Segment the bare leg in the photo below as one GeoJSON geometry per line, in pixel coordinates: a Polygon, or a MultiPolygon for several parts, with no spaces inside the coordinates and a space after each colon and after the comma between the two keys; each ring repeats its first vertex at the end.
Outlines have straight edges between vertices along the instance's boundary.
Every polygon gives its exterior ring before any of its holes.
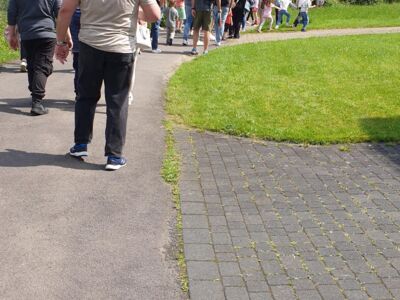
{"type": "Polygon", "coordinates": [[[196,50],[197,46],[197,45],[199,37],[199,29],[197,30],[193,30],[193,48],[195,48],[196,50]]]}
{"type": "Polygon", "coordinates": [[[205,31],[204,29],[203,33],[204,37],[204,51],[207,51],[208,50],[209,38],[209,31],[205,31]]]}

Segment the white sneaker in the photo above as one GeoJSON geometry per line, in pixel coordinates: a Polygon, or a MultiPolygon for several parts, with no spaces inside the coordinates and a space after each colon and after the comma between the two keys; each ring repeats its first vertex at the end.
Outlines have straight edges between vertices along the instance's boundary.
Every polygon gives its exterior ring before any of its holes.
{"type": "Polygon", "coordinates": [[[276,24],[275,29],[279,29],[279,25],[277,25],[276,24]]]}
{"type": "Polygon", "coordinates": [[[204,43],[200,40],[199,39],[197,45],[200,46],[204,45],[204,43]]]}
{"type": "Polygon", "coordinates": [[[214,35],[210,33],[209,36],[209,40],[211,41],[215,41],[215,39],[216,39],[214,35]]]}
{"type": "Polygon", "coordinates": [[[221,42],[217,42],[214,44],[218,47],[221,46],[221,42]]]}
{"type": "Polygon", "coordinates": [[[187,46],[188,45],[188,41],[187,40],[183,40],[182,45],[187,46]]]}
{"type": "Polygon", "coordinates": [[[26,59],[22,59],[20,65],[20,72],[27,72],[27,63],[26,59]]]}
{"type": "Polygon", "coordinates": [[[154,53],[158,54],[162,52],[162,50],[158,48],[153,50],[152,49],[152,53],[154,53]]]}

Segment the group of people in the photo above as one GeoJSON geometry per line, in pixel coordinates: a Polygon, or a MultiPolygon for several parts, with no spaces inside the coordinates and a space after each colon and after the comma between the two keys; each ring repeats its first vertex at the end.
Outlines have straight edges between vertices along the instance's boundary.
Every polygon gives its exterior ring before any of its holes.
{"type": "Polygon", "coordinates": [[[136,27],[139,20],[153,22],[160,19],[161,15],[156,0],[115,0],[111,1],[95,0],[38,0],[33,2],[29,0],[9,0],[8,7],[8,25],[6,29],[7,39],[11,48],[16,50],[22,45],[26,53],[28,80],[28,87],[31,93],[31,115],[36,116],[44,115],[48,113],[43,101],[45,94],[46,83],[53,70],[53,56],[61,62],[65,63],[72,49],[74,53],[74,64],[77,69],[76,90],[74,144],[69,151],[70,156],[83,157],[88,155],[88,145],[91,141],[96,105],[100,98],[102,83],[105,87],[105,98],[107,109],[107,117],[105,139],[106,170],[116,170],[126,165],[126,160],[122,155],[125,142],[128,110],[128,96],[130,89],[134,59],[136,27]],[[70,32],[75,28],[70,28],[71,19],[80,7],[79,41],[73,41],[70,32]],[[79,44],[79,53],[76,48],[79,44]]]}
{"type": "MultiPolygon", "coordinates": [[[[286,26],[291,26],[289,24],[291,16],[288,10],[289,7],[300,10],[292,26],[296,28],[298,24],[302,24],[301,31],[305,32],[309,22],[308,9],[315,7],[310,0],[296,0],[296,4],[289,0],[198,0],[160,0],[163,2],[158,2],[165,16],[166,38],[166,45],[172,45],[175,34],[175,32],[181,32],[182,23],[184,24],[182,45],[188,45],[189,32],[193,32],[193,47],[191,51],[191,55],[198,55],[199,33],[201,28],[203,32],[204,54],[208,54],[208,44],[211,36],[214,41],[216,46],[220,46],[222,41],[228,38],[239,38],[241,30],[245,30],[247,20],[251,17],[253,21],[252,25],[257,25],[257,31],[261,32],[265,23],[268,22],[268,30],[272,30],[274,21],[273,14],[274,9],[276,24],[275,29],[279,29],[286,16],[286,26]],[[215,36],[210,33],[213,29],[215,36]]],[[[162,53],[158,46],[158,33],[161,19],[152,25],[153,53],[162,53]]],[[[320,4],[322,0],[317,0],[320,4]]]]}
{"type": "Polygon", "coordinates": [[[166,17],[167,36],[166,45],[172,45],[175,32],[183,30],[183,45],[188,45],[189,34],[193,29],[193,42],[192,55],[198,55],[200,30],[203,31],[204,54],[208,54],[208,47],[212,26],[215,31],[215,42],[218,47],[226,37],[239,38],[242,25],[245,20],[246,12],[250,12],[259,32],[268,19],[270,30],[273,24],[272,9],[276,10],[276,28],[279,28],[284,16],[288,25],[290,18],[287,7],[291,6],[300,10],[293,26],[301,22],[305,32],[308,22],[308,9],[312,7],[311,0],[297,0],[296,5],[289,0],[261,0],[260,4],[256,0],[115,0],[111,1],[95,0],[23,0],[8,0],[8,25],[6,29],[7,37],[10,47],[14,49],[20,48],[23,59],[22,69],[26,69],[28,74],[28,88],[31,93],[31,116],[47,115],[48,111],[44,104],[45,89],[47,80],[52,73],[54,56],[63,64],[71,51],[73,55],[73,66],[75,70],[74,89],[76,94],[74,144],[68,153],[75,157],[83,157],[88,155],[88,146],[91,142],[96,105],[100,98],[102,85],[104,82],[107,113],[105,155],[107,157],[106,170],[116,170],[126,165],[126,160],[122,155],[125,142],[129,99],[133,81],[135,61],[138,51],[135,46],[137,25],[151,23],[151,44],[153,53],[159,53],[158,40],[162,11],[166,17]]]}

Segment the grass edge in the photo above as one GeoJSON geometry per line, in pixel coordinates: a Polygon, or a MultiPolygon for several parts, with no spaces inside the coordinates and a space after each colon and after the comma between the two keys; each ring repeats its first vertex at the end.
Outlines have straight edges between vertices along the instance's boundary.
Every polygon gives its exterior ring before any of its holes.
{"type": "Polygon", "coordinates": [[[177,244],[176,259],[178,263],[179,271],[179,279],[182,291],[188,294],[189,288],[189,283],[188,279],[186,261],[184,253],[183,231],[182,220],[182,215],[180,197],[179,181],[180,171],[180,156],[175,146],[175,139],[173,135],[173,123],[169,120],[164,120],[163,123],[166,131],[165,142],[166,143],[164,157],[162,164],[161,175],[165,182],[170,185],[172,193],[173,202],[177,213],[176,220],[176,228],[177,244]]]}

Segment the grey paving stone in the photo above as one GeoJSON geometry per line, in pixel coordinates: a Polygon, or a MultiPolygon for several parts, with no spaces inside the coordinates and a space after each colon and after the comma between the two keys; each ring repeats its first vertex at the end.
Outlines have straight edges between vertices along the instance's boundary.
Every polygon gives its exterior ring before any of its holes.
{"type": "Polygon", "coordinates": [[[211,236],[209,230],[210,229],[183,229],[183,239],[185,244],[189,244],[193,243],[198,244],[210,244],[211,242],[211,236]]]}
{"type": "MultiPolygon", "coordinates": [[[[209,244],[211,232],[215,255],[214,260],[203,262],[224,264],[215,272],[215,265],[209,267],[215,278],[211,279],[204,273],[199,275],[204,281],[217,279],[226,287],[240,287],[243,292],[252,299],[292,299],[328,299],[334,294],[340,298],[361,299],[380,297],[397,297],[400,283],[400,252],[397,248],[400,242],[400,170],[396,164],[400,164],[400,145],[395,150],[380,144],[363,144],[351,146],[351,152],[340,152],[337,146],[315,146],[304,148],[295,145],[272,143],[255,144],[250,140],[205,133],[185,133],[178,143],[184,162],[180,184],[183,207],[184,242],[188,244],[209,244]],[[194,138],[193,148],[184,144],[190,134],[194,138]],[[245,273],[241,276],[218,276],[231,274],[234,269],[245,273]],[[396,157],[395,163],[389,163],[388,156],[396,157]]],[[[209,246],[206,250],[189,246],[189,257],[203,259],[212,257],[209,246]]],[[[191,281],[194,273],[192,261],[187,261],[191,281]]],[[[199,265],[201,271],[207,269],[207,265],[199,265]]]]}
{"type": "Polygon", "coordinates": [[[231,287],[229,286],[236,287],[245,287],[245,283],[242,277],[240,276],[230,276],[224,277],[223,275],[222,280],[224,287],[231,287]]]}
{"type": "Polygon", "coordinates": [[[214,245],[225,245],[223,244],[231,245],[232,243],[230,234],[227,232],[225,233],[212,233],[212,240],[214,245]]]}
{"type": "Polygon", "coordinates": [[[250,299],[249,296],[249,295],[246,289],[241,287],[226,287],[225,290],[226,300],[246,300],[250,299]]]}
{"type": "Polygon", "coordinates": [[[203,260],[208,261],[215,260],[215,256],[213,247],[209,244],[185,244],[184,247],[185,256],[186,260],[203,260]]]}
{"type": "Polygon", "coordinates": [[[299,300],[317,300],[322,299],[318,292],[315,290],[301,290],[296,292],[297,295],[299,300]]]}
{"type": "Polygon", "coordinates": [[[182,220],[183,229],[192,229],[197,228],[202,229],[200,228],[207,229],[208,229],[208,221],[206,216],[204,215],[183,215],[182,220]]]}
{"type": "Polygon", "coordinates": [[[295,294],[292,288],[288,285],[280,285],[276,286],[271,286],[272,294],[275,299],[282,299],[289,300],[296,299],[295,294]]]}
{"type": "Polygon", "coordinates": [[[218,281],[203,281],[193,280],[189,282],[190,299],[195,300],[225,300],[222,283],[218,281]]]}
{"type": "Polygon", "coordinates": [[[269,291],[269,288],[265,280],[260,281],[256,280],[250,280],[246,282],[247,290],[250,292],[265,292],[269,291]]]}
{"type": "Polygon", "coordinates": [[[330,299],[334,300],[341,299],[345,299],[345,297],[337,285],[319,285],[318,288],[319,293],[321,294],[322,298],[327,300],[330,299]]]}
{"type": "Polygon", "coordinates": [[[213,262],[203,261],[187,261],[187,270],[189,279],[189,283],[192,280],[211,280],[213,281],[220,278],[220,275],[219,275],[217,263],[213,262]]]}
{"type": "Polygon", "coordinates": [[[392,297],[390,293],[386,287],[382,284],[367,284],[365,285],[366,291],[373,299],[391,299],[392,297]]]}
{"type": "Polygon", "coordinates": [[[205,215],[206,211],[206,209],[204,203],[192,202],[182,202],[181,208],[182,212],[182,214],[187,215],[205,215]]]}
{"type": "Polygon", "coordinates": [[[271,300],[273,299],[271,293],[260,293],[256,292],[258,293],[249,293],[250,299],[251,300],[271,300]]]}
{"type": "Polygon", "coordinates": [[[219,262],[218,264],[221,276],[240,276],[242,273],[237,262],[219,262]]]}

